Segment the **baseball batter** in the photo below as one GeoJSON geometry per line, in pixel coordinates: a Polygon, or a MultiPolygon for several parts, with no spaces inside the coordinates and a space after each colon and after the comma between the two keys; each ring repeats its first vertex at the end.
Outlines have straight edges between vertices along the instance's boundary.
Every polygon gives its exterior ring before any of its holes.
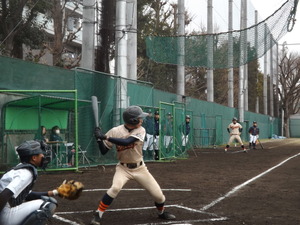
{"type": "Polygon", "coordinates": [[[103,214],[113,201],[126,183],[130,180],[134,180],[147,190],[153,198],[157,209],[159,218],[168,220],[175,219],[175,216],[169,213],[164,210],[165,197],[159,185],[148,170],[143,160],[142,150],[144,138],[146,133],[144,128],[142,126],[143,118],[147,116],[147,113],[144,113],[140,107],[136,106],[130,106],[123,112],[123,119],[125,124],[115,127],[108,131],[105,135],[101,133],[100,128],[96,127],[94,133],[98,143],[102,155],[106,154],[115,144],[119,162],[116,166],[116,170],[113,179],[112,185],[103,197],[99,204],[98,209],[95,211],[93,220],[90,223],[94,225],[100,225],[103,214]]]}
{"type": "Polygon", "coordinates": [[[253,121],[253,126],[249,128],[249,139],[250,137],[249,144],[249,148],[250,150],[252,144],[252,148],[255,149],[256,149],[256,143],[258,139],[259,135],[259,128],[257,126],[257,122],[255,121],[253,121]]]}
{"type": "Polygon", "coordinates": [[[33,192],[31,190],[37,178],[37,167],[45,168],[47,164],[40,142],[33,141],[27,141],[21,144],[17,149],[18,154],[20,158],[21,163],[4,174],[0,181],[0,225],[44,225],[53,215],[57,205],[57,202],[54,198],[50,197],[55,195],[54,191],[42,192],[33,192]]]}
{"type": "Polygon", "coordinates": [[[235,140],[236,140],[241,144],[241,148],[246,152],[246,148],[245,150],[244,145],[240,137],[240,135],[243,129],[241,125],[237,122],[237,118],[235,116],[232,120],[232,123],[229,124],[227,128],[227,130],[230,135],[230,137],[225,149],[225,151],[226,153],[229,148],[231,143],[235,140]]]}

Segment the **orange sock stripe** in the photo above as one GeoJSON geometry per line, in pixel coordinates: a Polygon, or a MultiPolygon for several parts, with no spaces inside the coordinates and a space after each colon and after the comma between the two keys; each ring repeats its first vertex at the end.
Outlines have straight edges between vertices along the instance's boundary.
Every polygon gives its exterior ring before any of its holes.
{"type": "Polygon", "coordinates": [[[98,207],[98,210],[103,212],[110,206],[108,205],[104,204],[102,201],[101,202],[98,207]]]}
{"type": "Polygon", "coordinates": [[[164,207],[162,206],[163,207],[158,207],[156,208],[160,211],[164,211],[164,207]]]}

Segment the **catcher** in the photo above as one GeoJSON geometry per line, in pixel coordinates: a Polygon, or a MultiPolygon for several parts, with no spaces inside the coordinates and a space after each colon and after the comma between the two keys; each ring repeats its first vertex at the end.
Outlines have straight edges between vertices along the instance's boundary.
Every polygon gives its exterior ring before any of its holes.
{"type": "MultiPolygon", "coordinates": [[[[59,188],[52,191],[42,192],[37,192],[31,191],[37,179],[37,167],[45,169],[50,160],[45,155],[45,145],[41,142],[30,140],[23,143],[16,149],[20,159],[20,163],[15,167],[5,173],[0,180],[0,224],[11,225],[44,225],[47,221],[51,219],[57,206],[57,201],[53,196],[58,195],[66,198],[65,193],[61,190],[67,188],[66,184],[61,185],[59,188]]],[[[71,199],[75,199],[77,194],[71,194],[71,199]]],[[[80,196],[81,191],[79,191],[80,196]]],[[[82,184],[81,188],[83,188],[82,184]]]]}
{"type": "Polygon", "coordinates": [[[114,176],[112,186],[103,197],[99,204],[98,208],[95,212],[94,217],[90,224],[96,225],[100,225],[102,216],[105,211],[111,204],[126,183],[130,180],[134,180],[146,189],[154,199],[156,207],[158,211],[158,217],[167,220],[175,219],[174,215],[165,211],[164,208],[165,198],[159,185],[148,170],[143,160],[142,148],[146,132],[142,126],[143,118],[147,116],[147,113],[144,113],[140,107],[136,106],[130,106],[123,112],[123,119],[125,124],[115,127],[108,131],[105,135],[101,133],[100,127],[96,127],[94,133],[96,138],[102,155],[106,154],[114,145],[116,145],[117,155],[119,162],[116,166],[116,170],[114,176]]]}

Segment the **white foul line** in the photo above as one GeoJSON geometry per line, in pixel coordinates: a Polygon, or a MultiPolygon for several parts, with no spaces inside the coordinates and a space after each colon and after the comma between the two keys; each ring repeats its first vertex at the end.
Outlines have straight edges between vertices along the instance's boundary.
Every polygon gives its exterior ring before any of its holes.
{"type": "Polygon", "coordinates": [[[55,213],[53,216],[53,217],[59,220],[72,225],[81,225],[75,222],[61,217],[56,215],[55,213]]]}
{"type": "Polygon", "coordinates": [[[200,210],[204,211],[212,207],[223,200],[236,192],[240,189],[247,185],[248,184],[263,176],[273,170],[282,165],[288,161],[300,155],[300,153],[297,154],[285,160],[273,167],[258,175],[243,183],[235,187],[230,191],[223,196],[215,200],[209,204],[201,208],[200,210]]]}

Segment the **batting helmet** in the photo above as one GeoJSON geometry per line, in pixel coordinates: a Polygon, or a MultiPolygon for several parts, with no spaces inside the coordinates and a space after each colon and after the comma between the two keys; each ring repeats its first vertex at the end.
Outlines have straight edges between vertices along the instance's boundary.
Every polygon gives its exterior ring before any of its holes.
{"type": "Polygon", "coordinates": [[[233,117],[232,121],[237,121],[237,118],[235,117],[233,117]]]}
{"type": "Polygon", "coordinates": [[[186,115],[186,119],[190,119],[190,115],[186,115]]]}
{"type": "Polygon", "coordinates": [[[128,124],[135,125],[139,123],[139,118],[143,118],[147,116],[149,114],[144,112],[143,112],[141,108],[138,106],[129,106],[123,113],[123,118],[124,122],[128,124]]]}
{"type": "Polygon", "coordinates": [[[45,153],[42,149],[40,142],[32,140],[30,140],[22,143],[16,150],[17,151],[20,158],[28,156],[36,155],[40,154],[44,154],[45,153]]]}

